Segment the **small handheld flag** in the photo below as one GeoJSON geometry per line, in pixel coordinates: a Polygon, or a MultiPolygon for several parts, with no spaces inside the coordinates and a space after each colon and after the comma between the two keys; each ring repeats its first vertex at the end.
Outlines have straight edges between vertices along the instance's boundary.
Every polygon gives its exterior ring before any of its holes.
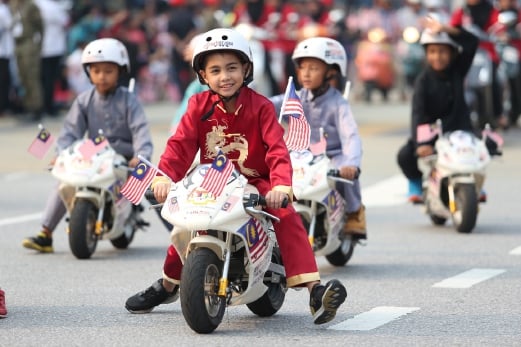
{"type": "Polygon", "coordinates": [[[146,163],[141,159],[132,172],[130,176],[121,189],[121,194],[127,198],[131,202],[135,205],[138,205],[141,201],[144,194],[146,190],[150,185],[157,172],[156,168],[146,163]]]}
{"type": "Polygon", "coordinates": [[[207,191],[212,193],[214,197],[219,196],[222,192],[227,182],[233,171],[234,166],[228,158],[224,154],[220,149],[211,166],[206,173],[201,184],[201,188],[205,189],[207,191]]]}
{"type": "Polygon", "coordinates": [[[46,154],[52,145],[54,141],[54,137],[50,133],[49,131],[44,128],[40,124],[40,130],[38,134],[29,147],[28,152],[34,156],[39,159],[43,159],[46,154]]]}
{"type": "Polygon", "coordinates": [[[288,129],[284,138],[284,139],[289,150],[299,151],[308,149],[310,142],[310,127],[305,117],[302,105],[300,99],[296,93],[292,79],[290,76],[285,96],[281,110],[281,116],[288,115],[289,119],[288,129]]]}

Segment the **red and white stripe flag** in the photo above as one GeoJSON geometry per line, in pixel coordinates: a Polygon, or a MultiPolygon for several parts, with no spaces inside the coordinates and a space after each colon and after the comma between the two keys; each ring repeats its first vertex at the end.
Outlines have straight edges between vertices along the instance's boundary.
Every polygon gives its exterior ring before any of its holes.
{"type": "Polygon", "coordinates": [[[135,205],[138,205],[141,201],[144,194],[146,190],[150,185],[158,170],[158,169],[147,163],[141,159],[132,172],[130,176],[121,189],[121,194],[127,198],[131,202],[135,205]]]}
{"type": "Polygon", "coordinates": [[[286,90],[285,97],[281,110],[281,116],[285,115],[289,116],[288,128],[284,137],[288,150],[299,151],[308,149],[310,144],[310,127],[305,117],[302,105],[300,99],[297,94],[293,83],[290,76],[286,90]]]}
{"type": "Polygon", "coordinates": [[[220,196],[227,182],[233,171],[234,167],[230,160],[227,158],[220,149],[211,166],[206,173],[204,177],[200,187],[213,194],[214,198],[220,196]]]}
{"type": "Polygon", "coordinates": [[[43,159],[46,154],[54,142],[54,138],[49,131],[42,127],[41,126],[39,133],[28,148],[28,152],[34,156],[39,159],[43,159]]]}

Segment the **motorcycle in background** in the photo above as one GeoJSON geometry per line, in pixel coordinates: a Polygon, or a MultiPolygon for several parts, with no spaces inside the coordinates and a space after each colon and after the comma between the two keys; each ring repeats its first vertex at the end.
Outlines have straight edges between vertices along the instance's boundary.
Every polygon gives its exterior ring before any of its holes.
{"type": "Polygon", "coordinates": [[[183,316],[190,327],[197,333],[209,333],[215,330],[222,321],[226,307],[245,304],[253,313],[264,317],[273,315],[280,309],[284,301],[287,288],[285,273],[272,222],[279,219],[262,210],[263,200],[254,186],[249,185],[246,178],[234,169],[227,181],[221,194],[216,196],[200,186],[212,164],[197,165],[182,181],[173,185],[161,210],[161,215],[174,226],[172,233],[172,241],[184,264],[181,276],[180,300],[183,316]]]}
{"type": "Polygon", "coordinates": [[[330,170],[330,161],[324,153],[316,155],[309,151],[290,152],[293,169],[293,192],[298,199],[293,204],[295,209],[299,214],[308,233],[308,237],[315,256],[325,256],[329,263],[336,266],[343,266],[350,260],[357,242],[349,236],[345,236],[342,231],[345,221],[345,201],[335,188],[337,181],[352,184],[352,182],[339,177],[338,170],[330,170]]]}
{"type": "Polygon", "coordinates": [[[367,34],[367,38],[359,42],[357,48],[355,63],[357,74],[357,79],[363,84],[364,98],[365,102],[371,102],[372,98],[372,94],[374,90],[380,90],[383,100],[387,100],[390,89],[394,86],[395,74],[393,52],[393,46],[388,42],[386,32],[381,28],[377,27],[370,30],[367,34]]]}
{"type": "Polygon", "coordinates": [[[83,139],[74,143],[68,148],[63,150],[57,158],[52,170],[52,175],[60,181],[59,192],[69,214],[68,223],[69,246],[73,254],[79,259],[87,259],[91,257],[96,248],[98,240],[108,239],[116,249],[126,249],[132,241],[136,231],[149,225],[139,217],[143,209],[140,205],[133,207],[131,203],[120,194],[120,189],[126,180],[129,172],[126,159],[118,153],[106,142],[96,145],[89,139],[83,139]],[[87,154],[85,149],[90,146],[101,146],[95,154],[87,154]]]}
{"type": "MultiPolygon", "coordinates": [[[[487,145],[490,132],[489,126],[482,139],[477,138],[472,132],[459,130],[445,133],[441,133],[441,125],[438,121],[431,133],[436,133],[438,137],[435,143],[435,155],[419,158],[419,168],[424,173],[423,182],[423,197],[425,210],[434,225],[444,225],[448,219],[452,219],[454,227],[459,233],[471,233],[476,224],[478,212],[479,196],[482,189],[486,174],[486,169],[491,159],[487,145]]],[[[420,125],[431,127],[433,125],[420,125]]]]}

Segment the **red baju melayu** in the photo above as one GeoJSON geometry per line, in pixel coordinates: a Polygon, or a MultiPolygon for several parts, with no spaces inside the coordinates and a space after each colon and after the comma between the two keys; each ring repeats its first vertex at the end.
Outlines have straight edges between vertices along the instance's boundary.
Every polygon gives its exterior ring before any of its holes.
{"type": "MultiPolygon", "coordinates": [[[[218,95],[208,91],[194,95],[189,101],[187,111],[182,117],[176,132],[168,141],[166,148],[160,159],[159,168],[175,182],[181,181],[190,167],[196,154],[200,150],[200,163],[211,163],[217,154],[216,145],[222,150],[240,172],[264,195],[273,189],[291,194],[292,176],[291,160],[283,138],[284,131],[278,121],[273,104],[266,98],[247,87],[242,87],[236,101],[236,112],[227,114],[219,101],[210,117],[204,121],[200,118],[206,114],[219,99],[218,95]]],[[[266,211],[281,219],[274,226],[286,272],[288,287],[300,286],[307,282],[320,280],[315,259],[307,237],[307,233],[296,211],[290,204],[287,208],[266,211]]],[[[175,283],[179,283],[182,267],[182,263],[174,246],[169,246],[163,269],[164,277],[175,283]]]]}

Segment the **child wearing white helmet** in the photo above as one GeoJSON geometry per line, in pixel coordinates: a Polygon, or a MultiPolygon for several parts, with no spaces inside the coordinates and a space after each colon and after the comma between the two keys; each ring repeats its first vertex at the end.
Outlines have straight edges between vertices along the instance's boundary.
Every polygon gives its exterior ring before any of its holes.
{"type": "MultiPolygon", "coordinates": [[[[94,87],[78,95],[66,115],[62,129],[57,141],[57,153],[67,148],[76,141],[81,139],[86,135],[93,139],[99,136],[100,130],[114,150],[124,156],[129,162],[129,167],[133,167],[139,162],[138,155],[151,159],[153,147],[148,121],[143,109],[136,96],[125,87],[118,86],[118,81],[122,73],[129,73],[130,67],[127,50],[120,41],[110,38],[104,38],[93,41],[86,46],[82,54],[82,63],[86,73],[94,87]]],[[[36,250],[42,253],[53,253],[52,235],[55,228],[66,213],[66,209],[58,193],[58,186],[49,194],[41,223],[43,229],[34,237],[25,238],[22,243],[24,247],[36,250]]],[[[53,158],[51,165],[55,164],[53,158]]]]}
{"type": "MultiPolygon", "coordinates": [[[[330,157],[333,165],[338,168],[342,177],[346,179],[353,180],[354,184],[339,184],[337,188],[346,201],[346,222],[343,229],[344,233],[356,241],[367,238],[366,229],[365,208],[362,203],[360,183],[358,177],[360,172],[362,156],[362,146],[357,124],[353,116],[349,103],[336,88],[331,87],[331,81],[336,75],[340,75],[345,80],[347,76],[347,59],[344,47],[336,40],[325,37],[316,37],[300,41],[294,50],[292,59],[296,67],[297,78],[299,83],[302,87],[299,92],[305,116],[311,128],[311,143],[318,143],[321,139],[321,128],[327,142],[326,154],[330,157]]],[[[280,110],[282,102],[282,96],[272,97],[275,107],[280,110]]]]}
{"type": "MultiPolygon", "coordinates": [[[[192,66],[202,84],[208,85],[209,89],[190,98],[186,112],[182,117],[175,134],[169,138],[159,164],[160,169],[170,177],[157,176],[151,187],[158,202],[164,202],[171,187],[171,181],[178,182],[185,176],[198,152],[200,163],[211,163],[218,153],[217,144],[240,172],[266,197],[267,211],[281,219],[274,226],[284,263],[288,287],[307,287],[310,294],[310,308],[315,324],[322,324],[334,319],[338,307],[345,301],[346,289],[339,280],[332,280],[322,285],[313,252],[308,241],[306,231],[299,216],[291,204],[281,209],[283,199],[292,199],[292,169],[290,157],[283,138],[284,130],[279,123],[272,102],[247,86],[253,79],[253,62],[248,42],[239,32],[231,29],[214,29],[203,34],[196,44],[192,61],[192,66]]],[[[125,307],[132,313],[148,313],[157,305],[171,302],[176,299],[181,278],[182,262],[175,248],[170,244],[163,268],[163,276],[147,289],[134,295],[127,300],[125,307]]]]}
{"type": "Polygon", "coordinates": [[[441,119],[444,132],[458,130],[472,130],[470,111],[464,96],[464,82],[466,74],[469,70],[478,45],[478,38],[461,28],[448,26],[429,16],[426,22],[426,28],[423,32],[420,41],[425,49],[425,61],[426,65],[415,81],[412,103],[411,133],[407,142],[398,152],[397,161],[402,171],[409,181],[408,200],[413,203],[422,203],[422,173],[418,167],[418,157],[432,155],[434,142],[418,142],[416,134],[418,125],[436,123],[437,119],[441,119]]]}

